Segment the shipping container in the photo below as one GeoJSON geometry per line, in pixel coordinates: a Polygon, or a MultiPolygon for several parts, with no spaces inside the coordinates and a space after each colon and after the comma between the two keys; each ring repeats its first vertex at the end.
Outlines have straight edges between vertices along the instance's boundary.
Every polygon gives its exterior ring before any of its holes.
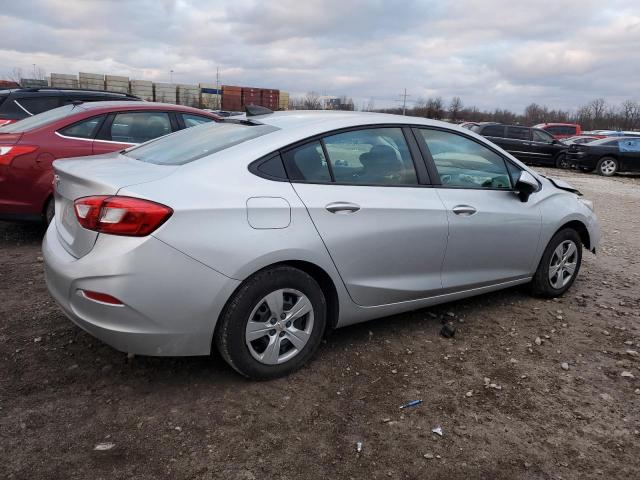
{"type": "Polygon", "coordinates": [[[197,108],[200,106],[200,90],[199,86],[195,85],[181,84],[177,85],[178,104],[187,106],[191,106],[197,108]]]}
{"type": "Polygon", "coordinates": [[[154,98],[156,102],[169,103],[173,104],[177,103],[177,85],[170,83],[154,83],[154,98]]]}
{"type": "Polygon", "coordinates": [[[221,109],[221,98],[222,90],[217,84],[213,84],[199,83],[200,93],[200,108],[206,108],[216,110],[221,109]]]}
{"type": "Polygon", "coordinates": [[[104,75],[80,72],[78,76],[79,80],[79,87],[83,89],[101,90],[105,90],[105,80],[104,75]]]}
{"type": "Polygon", "coordinates": [[[105,88],[107,91],[123,93],[129,93],[129,78],[124,76],[105,75],[105,88]]]}
{"type": "Polygon", "coordinates": [[[74,75],[67,74],[51,73],[51,86],[58,88],[78,88],[78,78],[74,75]]]}
{"type": "Polygon", "coordinates": [[[39,79],[29,79],[25,78],[20,80],[20,86],[23,88],[41,88],[49,86],[47,80],[39,79]]]}

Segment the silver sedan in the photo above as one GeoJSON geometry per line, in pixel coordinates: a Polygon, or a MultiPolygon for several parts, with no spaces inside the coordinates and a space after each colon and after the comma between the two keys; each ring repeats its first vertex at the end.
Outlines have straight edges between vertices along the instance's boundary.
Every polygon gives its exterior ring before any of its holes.
{"type": "Polygon", "coordinates": [[[43,242],[47,284],[53,297],[74,323],[115,348],[135,355],[208,355],[215,346],[234,369],[251,378],[270,378],[288,374],[312,358],[326,330],[527,283],[534,294],[549,297],[560,296],[572,286],[580,269],[583,247],[595,253],[601,236],[592,204],[566,183],[541,176],[499,148],[469,130],[432,120],[380,114],[343,112],[280,112],[249,116],[191,128],[115,154],[55,162],[56,216],[43,242]]]}

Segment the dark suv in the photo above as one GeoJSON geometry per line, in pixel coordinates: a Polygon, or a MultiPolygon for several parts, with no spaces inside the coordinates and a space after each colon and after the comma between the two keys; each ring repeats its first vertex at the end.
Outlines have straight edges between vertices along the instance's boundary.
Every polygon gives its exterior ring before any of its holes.
{"type": "Polygon", "coordinates": [[[514,125],[506,125],[494,123],[481,123],[472,127],[471,130],[487,138],[526,164],[535,164],[568,168],[566,156],[567,146],[555,139],[552,135],[541,129],[514,125]]]}
{"type": "Polygon", "coordinates": [[[77,101],[83,102],[122,100],[142,101],[139,97],[128,94],[94,90],[70,89],[62,89],[47,87],[33,88],[0,90],[0,126],[6,125],[43,112],[77,101]]]}

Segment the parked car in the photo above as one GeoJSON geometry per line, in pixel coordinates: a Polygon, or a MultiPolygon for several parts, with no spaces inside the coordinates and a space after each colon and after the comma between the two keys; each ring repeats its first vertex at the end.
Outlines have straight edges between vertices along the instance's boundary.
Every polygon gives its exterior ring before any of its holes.
{"type": "Polygon", "coordinates": [[[578,144],[582,144],[589,143],[600,138],[600,137],[597,136],[587,135],[582,135],[576,136],[563,139],[562,143],[566,145],[578,144]]]}
{"type": "Polygon", "coordinates": [[[594,170],[601,175],[610,176],[620,172],[640,172],[640,136],[638,137],[611,137],[597,140],[586,144],[569,146],[567,159],[570,166],[576,168],[589,172],[594,170]]]}
{"type": "Polygon", "coordinates": [[[258,379],[285,375],[307,362],[316,351],[326,330],[521,284],[529,284],[535,294],[556,298],[570,288],[579,272],[583,247],[595,253],[601,236],[592,204],[566,183],[540,176],[499,147],[464,128],[424,118],[357,112],[292,112],[254,116],[195,127],[106,157],[55,161],[57,215],[45,235],[43,250],[48,290],[73,322],[120,351],[146,355],[203,355],[216,347],[229,364],[241,374],[258,379]]]}
{"type": "Polygon", "coordinates": [[[560,168],[567,168],[566,159],[567,146],[560,142],[544,130],[516,125],[506,125],[495,123],[482,123],[471,128],[471,130],[487,138],[526,164],[553,166],[560,168]]]}
{"type": "Polygon", "coordinates": [[[106,153],[120,150],[184,128],[216,120],[217,116],[194,108],[167,104],[125,101],[121,102],[110,101],[69,105],[57,108],[4,127],[0,127],[0,219],[43,220],[49,223],[54,213],[53,190],[52,186],[53,172],[51,164],[56,159],[106,153]]]}
{"type": "Polygon", "coordinates": [[[474,122],[463,122],[458,125],[463,128],[472,129],[470,128],[477,125],[480,123],[474,122]]]}
{"type": "Polygon", "coordinates": [[[534,126],[533,128],[538,128],[544,130],[552,135],[555,139],[563,139],[575,136],[579,136],[582,132],[580,124],[566,123],[542,123],[534,126]]]}
{"type": "Polygon", "coordinates": [[[41,88],[25,88],[0,90],[0,127],[4,126],[58,107],[77,102],[110,101],[142,101],[139,97],[127,94],[103,91],[75,89],[65,89],[45,87],[41,88]]]}

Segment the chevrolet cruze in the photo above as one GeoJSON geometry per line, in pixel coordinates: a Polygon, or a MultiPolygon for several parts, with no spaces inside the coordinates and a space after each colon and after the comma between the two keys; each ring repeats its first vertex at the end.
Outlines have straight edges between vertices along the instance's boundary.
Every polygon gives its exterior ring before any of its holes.
{"type": "Polygon", "coordinates": [[[235,370],[251,378],[274,378],[298,369],[314,355],[326,330],[526,283],[534,294],[555,298],[570,288],[579,272],[583,248],[595,252],[601,235],[592,204],[566,183],[540,176],[507,153],[469,130],[427,119],[369,113],[335,112],[259,112],[255,115],[194,127],[114,154],[55,162],[55,215],[43,243],[47,285],[54,298],[74,323],[118,350],[137,354],[167,356],[208,354],[215,347],[235,370]]]}

